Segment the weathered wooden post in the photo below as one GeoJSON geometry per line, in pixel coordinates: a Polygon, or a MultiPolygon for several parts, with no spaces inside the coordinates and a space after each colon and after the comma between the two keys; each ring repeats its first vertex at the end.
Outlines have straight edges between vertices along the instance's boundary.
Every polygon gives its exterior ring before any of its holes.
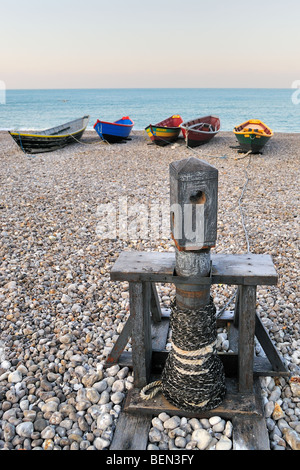
{"type": "MultiPolygon", "coordinates": [[[[210,257],[210,249],[215,246],[217,235],[218,170],[210,165],[193,157],[188,159],[173,162],[170,166],[170,202],[171,232],[176,248],[176,275],[186,277],[206,277],[210,275],[211,266],[210,257]]],[[[176,301],[178,306],[189,308],[196,308],[205,305],[209,302],[210,288],[205,286],[186,285],[176,284],[176,301]]]]}
{"type": "Polygon", "coordinates": [[[193,157],[188,159],[173,162],[170,166],[170,203],[171,231],[176,249],[176,262],[175,273],[180,279],[176,284],[176,305],[173,310],[171,318],[172,336],[172,350],[168,356],[162,376],[162,387],[164,395],[173,403],[183,409],[191,410],[200,409],[210,409],[219,405],[225,394],[225,377],[222,364],[216,353],[217,330],[216,325],[216,310],[210,295],[210,284],[211,269],[210,250],[216,243],[217,231],[218,170],[210,165],[193,157]],[[199,278],[203,280],[199,285],[199,278]]]}

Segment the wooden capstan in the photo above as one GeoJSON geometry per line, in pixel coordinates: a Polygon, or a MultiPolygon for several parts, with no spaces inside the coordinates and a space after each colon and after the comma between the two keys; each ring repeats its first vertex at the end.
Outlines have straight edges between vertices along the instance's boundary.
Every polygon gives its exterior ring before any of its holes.
{"type": "Polygon", "coordinates": [[[152,417],[164,411],[171,415],[205,417],[216,415],[233,421],[233,449],[269,449],[269,440],[264,418],[258,376],[289,376],[288,372],[256,312],[256,290],[259,285],[276,285],[278,277],[270,255],[256,254],[214,254],[209,252],[216,242],[218,171],[206,163],[193,158],[174,162],[170,166],[170,203],[171,231],[177,252],[122,252],[111,271],[111,280],[129,282],[130,315],[106,362],[107,367],[117,363],[132,368],[134,373],[134,388],[128,392],[110,449],[145,450],[152,417]],[[236,285],[237,289],[234,312],[225,311],[217,320],[217,325],[227,326],[230,352],[217,353],[224,367],[226,394],[216,408],[188,412],[172,403],[161,393],[146,401],[140,397],[141,390],[153,380],[160,380],[169,354],[165,348],[169,327],[170,312],[161,308],[156,288],[156,283],[174,283],[176,287],[176,299],[180,307],[191,310],[207,305],[211,287],[215,284],[236,285]],[[265,357],[254,355],[255,336],[265,352],[265,357]],[[131,336],[132,352],[124,351],[131,336]],[[191,204],[195,206],[185,209],[185,204],[191,204]],[[186,220],[191,224],[187,229],[186,220]]]}

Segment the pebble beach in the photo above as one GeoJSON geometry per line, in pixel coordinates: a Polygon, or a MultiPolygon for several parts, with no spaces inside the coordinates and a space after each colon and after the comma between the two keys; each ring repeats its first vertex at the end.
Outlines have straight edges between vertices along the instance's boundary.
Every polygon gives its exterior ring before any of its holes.
{"type": "MultiPolygon", "coordinates": [[[[249,246],[251,253],[271,255],[279,278],[277,286],[259,286],[257,292],[257,312],[290,373],[290,378],[261,377],[262,397],[271,450],[300,450],[300,369],[299,218],[299,186],[300,134],[275,134],[261,156],[237,154],[234,133],[222,132],[205,146],[188,149],[182,139],[164,148],[151,144],[143,131],[134,131],[127,143],[110,145],[100,141],[95,132],[87,131],[80,142],[49,154],[25,155],[6,132],[0,133],[0,450],[109,450],[126,394],[133,386],[133,370],[117,365],[105,369],[105,361],[129,316],[129,300],[128,283],[110,281],[110,270],[123,250],[160,251],[175,251],[168,230],[146,234],[142,224],[127,235],[117,230],[114,237],[104,238],[99,209],[109,204],[113,207],[126,199],[128,207],[148,207],[156,205],[169,209],[169,163],[193,156],[204,160],[219,170],[218,223],[218,238],[214,253],[245,254],[249,246]]],[[[233,424],[217,416],[207,419],[172,417],[163,413],[153,418],[147,450],[229,450],[233,448],[233,424]]],[[[212,286],[212,294],[217,310],[222,309],[232,297],[235,287],[212,286]]],[[[162,307],[169,309],[175,295],[175,285],[157,285],[162,307]]],[[[225,327],[218,330],[218,350],[228,351],[229,344],[225,327]]],[[[256,355],[265,354],[257,341],[256,355]]],[[[149,213],[139,215],[147,219],[149,213]]]]}

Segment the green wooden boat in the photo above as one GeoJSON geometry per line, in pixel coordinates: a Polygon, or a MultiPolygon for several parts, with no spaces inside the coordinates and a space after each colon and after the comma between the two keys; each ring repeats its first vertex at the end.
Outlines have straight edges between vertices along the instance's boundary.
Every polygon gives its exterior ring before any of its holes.
{"type": "Polygon", "coordinates": [[[251,151],[254,153],[259,153],[273,135],[273,131],[261,121],[256,119],[252,119],[245,122],[234,128],[234,133],[240,145],[242,150],[247,152],[251,151]]]}

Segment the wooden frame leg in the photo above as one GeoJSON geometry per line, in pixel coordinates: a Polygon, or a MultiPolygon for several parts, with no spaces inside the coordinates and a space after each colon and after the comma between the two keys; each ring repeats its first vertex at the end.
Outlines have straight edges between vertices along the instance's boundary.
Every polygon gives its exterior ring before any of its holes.
{"type": "Polygon", "coordinates": [[[240,296],[241,286],[238,286],[237,288],[237,292],[235,300],[235,304],[234,315],[233,323],[236,328],[238,327],[239,320],[240,304],[240,296]]]}
{"type": "Polygon", "coordinates": [[[150,305],[152,316],[153,321],[156,323],[161,322],[161,317],[162,315],[161,308],[155,283],[151,283],[151,296],[150,305]]]}
{"type": "Polygon", "coordinates": [[[253,393],[253,376],[254,354],[254,344],[256,315],[256,286],[246,286],[242,285],[239,290],[239,352],[238,357],[239,391],[242,393],[253,393]]]}
{"type": "Polygon", "coordinates": [[[131,335],[132,329],[132,319],[131,314],[128,319],[123,328],[123,329],[118,338],[106,361],[106,366],[117,364],[118,361],[128,342],[131,335]]]}
{"type": "Polygon", "coordinates": [[[134,373],[134,383],[136,387],[141,388],[149,383],[151,366],[152,352],[151,326],[150,313],[151,284],[148,282],[130,282],[129,287],[130,309],[132,320],[132,357],[134,373]]]}

